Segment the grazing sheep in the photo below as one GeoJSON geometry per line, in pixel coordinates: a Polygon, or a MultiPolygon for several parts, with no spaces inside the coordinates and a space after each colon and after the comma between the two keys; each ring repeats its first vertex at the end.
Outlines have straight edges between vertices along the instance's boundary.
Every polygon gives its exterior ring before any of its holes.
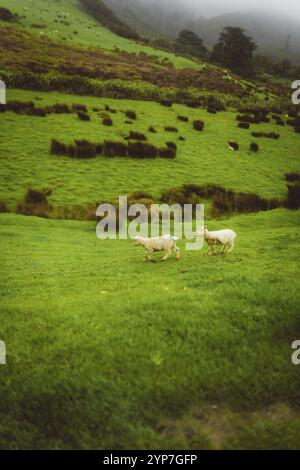
{"type": "Polygon", "coordinates": [[[229,253],[233,251],[235,242],[237,235],[234,231],[228,229],[224,230],[209,232],[207,228],[208,227],[204,227],[204,239],[207,243],[209,247],[208,256],[215,255],[215,249],[216,245],[221,244],[222,246],[221,254],[229,253]]]}
{"type": "Polygon", "coordinates": [[[238,143],[234,142],[235,141],[230,141],[228,144],[228,148],[233,151],[237,151],[239,150],[239,146],[238,143]]]}
{"type": "Polygon", "coordinates": [[[145,256],[143,261],[152,261],[152,256],[154,252],[164,251],[165,254],[161,261],[166,261],[174,251],[177,260],[181,259],[180,258],[180,251],[176,244],[177,237],[170,235],[164,235],[160,237],[150,238],[144,238],[139,236],[135,238],[135,246],[143,246],[145,250],[145,256]]]}

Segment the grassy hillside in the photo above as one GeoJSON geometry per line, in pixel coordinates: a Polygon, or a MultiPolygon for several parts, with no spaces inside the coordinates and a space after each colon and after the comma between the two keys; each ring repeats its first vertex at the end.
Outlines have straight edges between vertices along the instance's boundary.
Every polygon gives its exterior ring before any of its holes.
{"type": "MultiPolygon", "coordinates": [[[[99,449],[152,448],[227,448],[231,447],[264,448],[297,448],[300,439],[299,390],[299,369],[291,364],[291,344],[300,332],[298,310],[300,299],[297,253],[299,249],[299,212],[277,210],[268,213],[235,217],[222,223],[238,232],[237,250],[231,256],[210,258],[203,252],[184,252],[181,262],[142,264],[143,252],[129,241],[100,241],[96,239],[94,223],[54,221],[11,215],[0,215],[1,311],[1,336],[7,344],[7,367],[1,367],[0,448],[95,448],[99,449]]],[[[212,222],[211,227],[220,227],[220,223],[212,222]]]]}
{"type": "Polygon", "coordinates": [[[0,114],[1,152],[1,179],[0,200],[5,201],[13,209],[23,198],[29,185],[39,189],[51,188],[53,192],[49,201],[55,205],[85,204],[105,200],[114,200],[118,195],[137,190],[144,190],[158,198],[163,190],[186,183],[204,184],[209,182],[222,185],[229,189],[251,192],[255,192],[264,197],[284,197],[286,192],[285,172],[300,171],[299,157],[300,137],[291,126],[278,127],[274,124],[252,124],[250,130],[237,129],[236,112],[223,112],[213,115],[202,109],[191,109],[179,104],[168,108],[152,102],[102,99],[59,94],[8,90],[8,98],[35,102],[38,107],[58,103],[79,103],[87,105],[91,122],[81,122],[75,114],[51,114],[44,118],[20,115],[10,112],[0,114]],[[163,147],[167,141],[174,141],[178,148],[176,160],[137,160],[117,158],[112,159],[101,156],[85,161],[50,155],[50,145],[52,137],[68,144],[83,137],[97,143],[107,139],[123,141],[131,129],[146,135],[150,143],[163,147]],[[279,140],[267,139],[255,139],[250,132],[254,130],[279,132],[281,136],[279,140]],[[110,115],[113,121],[113,127],[103,126],[101,116],[106,104],[118,112],[110,115]],[[128,109],[136,112],[137,120],[128,125],[123,111],[128,109]],[[232,137],[241,145],[240,152],[228,151],[227,144],[232,137]],[[194,131],[193,119],[202,119],[206,124],[203,132],[194,131]],[[251,141],[259,142],[260,151],[256,154],[249,151],[251,141]],[[175,126],[179,133],[165,132],[165,126],[175,126]],[[177,119],[178,114],[189,118],[189,122],[183,123],[177,119]],[[149,126],[154,126],[158,133],[153,134],[148,131],[149,126]],[[181,135],[186,141],[179,141],[181,135]],[[96,106],[98,111],[91,111],[96,106]]]}
{"type": "Polygon", "coordinates": [[[137,54],[144,52],[150,55],[154,55],[162,59],[169,59],[177,68],[191,68],[198,69],[199,64],[192,60],[163,51],[154,49],[139,43],[120,37],[103,27],[88,14],[80,4],[80,0],[65,0],[62,2],[53,2],[53,0],[31,0],[30,4],[25,0],[0,0],[0,7],[5,7],[10,9],[13,13],[17,13],[20,17],[20,24],[29,30],[40,36],[46,36],[57,41],[61,41],[86,46],[98,47],[102,49],[113,50],[117,48],[124,51],[137,54]]]}

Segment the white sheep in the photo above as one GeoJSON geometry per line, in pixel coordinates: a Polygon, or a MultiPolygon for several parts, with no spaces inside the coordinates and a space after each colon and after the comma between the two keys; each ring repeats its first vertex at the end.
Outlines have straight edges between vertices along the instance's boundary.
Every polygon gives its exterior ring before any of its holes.
{"type": "Polygon", "coordinates": [[[135,238],[135,246],[143,246],[145,250],[145,254],[144,261],[152,261],[151,255],[155,252],[164,251],[166,255],[160,261],[166,261],[174,251],[177,260],[181,259],[180,258],[180,251],[176,244],[177,237],[170,235],[164,235],[160,237],[150,238],[144,238],[139,236],[135,238]]]}
{"type": "Polygon", "coordinates": [[[229,229],[209,232],[207,228],[208,227],[204,227],[204,239],[207,243],[209,247],[208,256],[215,255],[215,248],[218,244],[222,245],[221,254],[229,253],[233,251],[235,242],[237,235],[234,231],[229,229]]]}

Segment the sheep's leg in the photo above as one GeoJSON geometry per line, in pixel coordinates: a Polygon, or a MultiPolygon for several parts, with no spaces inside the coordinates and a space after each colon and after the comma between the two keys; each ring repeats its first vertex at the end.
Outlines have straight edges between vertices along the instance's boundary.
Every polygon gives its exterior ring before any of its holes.
{"type": "Polygon", "coordinates": [[[227,247],[228,249],[228,244],[224,244],[222,247],[221,254],[225,254],[226,252],[227,247]]]}
{"type": "Polygon", "coordinates": [[[231,253],[233,251],[234,247],[234,241],[230,243],[229,242],[228,247],[229,247],[227,251],[227,254],[231,253]]]}
{"type": "Polygon", "coordinates": [[[146,250],[145,254],[144,261],[152,261],[151,255],[153,254],[153,250],[146,250]]]}
{"type": "Polygon", "coordinates": [[[178,260],[180,259],[180,252],[179,248],[175,245],[174,245],[173,249],[175,253],[177,261],[178,260]]]}
{"type": "Polygon", "coordinates": [[[170,249],[168,250],[167,250],[165,255],[161,260],[161,261],[165,261],[170,257],[171,253],[171,249],[170,249]]]}
{"type": "Polygon", "coordinates": [[[212,245],[212,255],[216,255],[215,248],[216,248],[216,244],[214,242],[212,245]]]}

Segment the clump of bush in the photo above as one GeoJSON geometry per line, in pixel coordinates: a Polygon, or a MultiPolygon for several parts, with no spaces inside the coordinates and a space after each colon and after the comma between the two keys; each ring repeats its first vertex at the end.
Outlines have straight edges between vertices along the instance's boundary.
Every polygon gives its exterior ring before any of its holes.
{"type": "Polygon", "coordinates": [[[77,140],[72,144],[67,145],[62,143],[55,139],[52,139],[51,143],[51,147],[50,151],[52,155],[61,155],[68,156],[74,158],[82,158],[86,159],[95,157],[97,154],[101,154],[103,148],[101,144],[97,144],[90,142],[87,140],[77,140]]]}
{"type": "Polygon", "coordinates": [[[285,202],[285,207],[289,209],[296,210],[300,208],[300,185],[299,181],[297,181],[292,184],[288,184],[287,186],[288,190],[288,194],[287,198],[285,202]]]}
{"type": "Polygon", "coordinates": [[[173,102],[171,100],[167,99],[162,99],[161,101],[160,99],[160,104],[165,107],[172,107],[173,102]]]}
{"type": "Polygon", "coordinates": [[[166,143],[167,147],[174,149],[176,152],[177,150],[177,146],[174,142],[170,141],[169,141],[167,142],[166,143]]]}
{"type": "Polygon", "coordinates": [[[79,112],[88,113],[88,109],[86,105],[80,104],[78,104],[74,103],[73,105],[72,103],[72,108],[75,112],[79,112]]]}
{"type": "Polygon", "coordinates": [[[159,156],[162,158],[171,159],[175,159],[176,157],[176,150],[174,147],[166,146],[168,147],[159,149],[159,156]]]}
{"type": "Polygon", "coordinates": [[[122,142],[110,141],[106,141],[104,142],[103,151],[103,155],[107,157],[126,157],[128,154],[128,149],[127,145],[122,142]]]}
{"type": "Polygon", "coordinates": [[[53,105],[46,108],[47,112],[51,113],[60,114],[67,114],[71,112],[71,110],[67,104],[65,104],[57,103],[53,105]]]}
{"type": "Polygon", "coordinates": [[[279,139],[280,135],[281,134],[270,132],[272,133],[256,132],[252,132],[252,136],[258,138],[263,138],[261,137],[274,139],[276,140],[279,139]]]}
{"type": "Polygon", "coordinates": [[[179,115],[178,114],[177,118],[179,121],[184,122],[188,122],[189,120],[189,118],[185,116],[179,115]]]}
{"type": "Polygon", "coordinates": [[[147,138],[144,134],[136,132],[137,131],[130,131],[129,136],[128,135],[127,140],[133,140],[146,141],[147,139],[147,138]]]}
{"type": "Polygon", "coordinates": [[[194,130],[199,131],[203,131],[204,127],[204,122],[200,120],[196,120],[193,122],[193,126],[194,130]]]}
{"type": "Polygon", "coordinates": [[[183,206],[185,204],[193,204],[201,202],[204,199],[212,199],[212,212],[213,216],[218,216],[230,213],[231,212],[254,212],[262,210],[269,210],[278,207],[282,205],[282,201],[275,199],[268,200],[260,197],[255,194],[241,192],[237,193],[231,190],[228,190],[221,186],[213,184],[207,184],[202,186],[190,184],[188,185],[183,185],[182,187],[172,188],[163,192],[161,196],[161,201],[168,204],[172,204],[177,203],[183,206]]]}
{"type": "Polygon", "coordinates": [[[285,179],[289,182],[293,183],[294,182],[300,182],[300,174],[295,172],[290,172],[285,175],[285,179]]]}
{"type": "Polygon", "coordinates": [[[245,122],[239,122],[238,125],[239,128],[248,130],[250,128],[250,124],[249,124],[245,122]]]}
{"type": "Polygon", "coordinates": [[[128,153],[129,157],[136,158],[154,158],[157,156],[158,152],[157,148],[153,145],[147,143],[139,142],[129,142],[128,147],[128,153]]]}
{"type": "Polygon", "coordinates": [[[78,119],[82,120],[83,121],[90,121],[90,117],[89,114],[86,113],[82,111],[78,111],[77,113],[78,119]]]}
{"type": "Polygon", "coordinates": [[[148,130],[148,132],[153,133],[157,133],[157,130],[152,126],[150,126],[148,130]]]}
{"type": "Polygon", "coordinates": [[[178,131],[179,130],[175,127],[171,126],[166,126],[165,129],[166,133],[167,132],[177,133],[178,131]]]}
{"type": "Polygon", "coordinates": [[[102,121],[103,125],[108,126],[113,126],[113,122],[111,118],[107,117],[104,117],[102,121]]]}
{"type": "Polygon", "coordinates": [[[25,215],[32,215],[40,217],[48,218],[51,207],[48,202],[47,195],[51,194],[51,191],[45,192],[47,191],[42,191],[31,188],[29,188],[26,193],[23,201],[17,205],[17,213],[25,215]]]}
{"type": "Polygon", "coordinates": [[[250,146],[250,150],[253,152],[258,152],[259,150],[259,145],[256,143],[251,143],[250,146]]]}
{"type": "Polygon", "coordinates": [[[125,110],[125,114],[128,119],[135,120],[137,119],[137,115],[135,111],[129,110],[127,110],[126,112],[125,110]]]}

